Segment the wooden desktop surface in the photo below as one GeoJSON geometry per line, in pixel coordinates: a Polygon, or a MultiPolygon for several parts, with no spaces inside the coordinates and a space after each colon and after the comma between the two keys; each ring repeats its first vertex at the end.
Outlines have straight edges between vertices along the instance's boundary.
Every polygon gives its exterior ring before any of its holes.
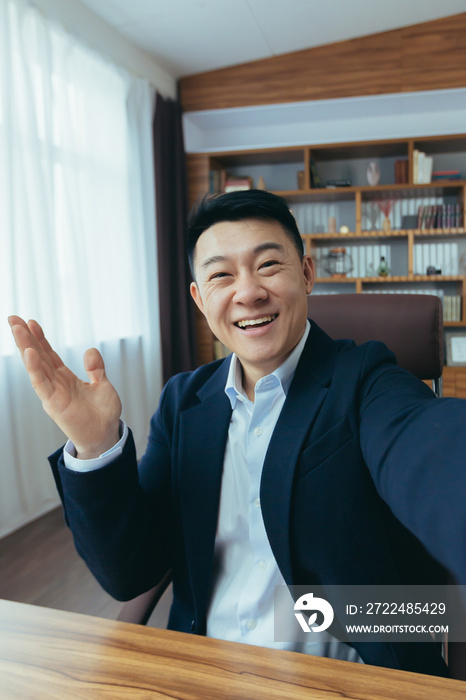
{"type": "Polygon", "coordinates": [[[313,657],[233,643],[6,601],[0,601],[0,697],[4,700],[64,700],[104,698],[109,700],[163,698],[190,700],[214,700],[228,698],[243,700],[300,700],[345,698],[371,700],[424,700],[429,697],[438,700],[466,700],[466,686],[464,682],[313,657]]]}

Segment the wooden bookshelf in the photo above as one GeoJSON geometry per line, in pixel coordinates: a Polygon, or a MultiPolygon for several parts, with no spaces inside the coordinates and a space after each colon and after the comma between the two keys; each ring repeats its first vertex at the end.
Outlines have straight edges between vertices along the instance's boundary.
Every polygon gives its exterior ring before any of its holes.
{"type": "MultiPolygon", "coordinates": [[[[299,147],[234,151],[187,155],[190,204],[212,188],[212,173],[223,171],[232,177],[248,176],[255,187],[259,176],[264,178],[267,189],[285,198],[294,213],[302,233],[305,250],[318,262],[319,251],[331,247],[352,246],[354,250],[364,246],[385,246],[392,251],[389,277],[378,277],[375,268],[371,275],[366,269],[342,279],[335,279],[318,265],[315,292],[333,292],[422,291],[426,293],[440,293],[461,298],[461,314],[457,319],[445,322],[446,332],[459,332],[466,325],[466,134],[332,144],[306,145],[299,147]],[[433,171],[458,170],[462,177],[421,183],[414,182],[413,156],[417,149],[433,159],[433,171]],[[457,259],[445,261],[441,274],[428,275],[420,257],[420,245],[440,245],[450,244],[457,259]],[[440,209],[435,210],[436,221],[419,220],[419,206],[430,207],[445,207],[444,214],[449,216],[448,225],[436,226],[440,221],[440,209]],[[368,185],[366,173],[370,161],[378,162],[381,180],[375,185],[368,185]],[[408,182],[395,182],[395,163],[398,159],[407,161],[408,182]],[[391,202],[390,229],[382,229],[381,212],[385,202],[391,202]],[[327,188],[326,181],[340,178],[350,180],[350,186],[327,188]],[[337,233],[327,233],[328,218],[331,214],[337,218],[337,233]],[[311,173],[312,165],[317,172],[323,187],[315,187],[311,173]],[[339,233],[339,226],[348,225],[349,233],[339,233]],[[405,216],[411,217],[410,227],[403,226],[405,216]],[[298,171],[302,176],[298,188],[298,171]],[[416,226],[411,225],[416,216],[416,226]]],[[[214,359],[212,337],[202,316],[197,315],[197,327],[200,362],[208,362],[214,359]]],[[[461,375],[463,368],[455,368],[454,376],[461,375]]]]}

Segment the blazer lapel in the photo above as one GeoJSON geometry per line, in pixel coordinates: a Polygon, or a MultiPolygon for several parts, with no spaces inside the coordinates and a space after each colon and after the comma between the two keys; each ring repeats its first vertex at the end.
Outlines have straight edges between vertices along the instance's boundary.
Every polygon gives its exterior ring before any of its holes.
{"type": "Polygon", "coordinates": [[[263,469],[261,484],[261,502],[263,516],[271,546],[280,569],[287,584],[292,584],[292,570],[289,541],[290,508],[295,468],[303,444],[326,396],[333,372],[334,361],[336,354],[336,344],[312,321],[311,330],[299,362],[285,402],[270,442],[263,469]]]}
{"type": "Polygon", "coordinates": [[[224,391],[229,365],[228,358],[197,394],[200,403],[182,412],[180,416],[180,441],[179,476],[181,511],[187,559],[198,619],[203,619],[207,607],[216,530],[225,449],[231,414],[231,405],[224,391]]]}

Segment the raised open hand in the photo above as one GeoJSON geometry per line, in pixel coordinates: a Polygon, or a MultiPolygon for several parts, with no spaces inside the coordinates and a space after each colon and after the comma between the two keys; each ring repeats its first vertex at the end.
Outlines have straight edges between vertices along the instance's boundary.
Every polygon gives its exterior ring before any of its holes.
{"type": "Polygon", "coordinates": [[[98,456],[110,448],[118,441],[119,421],[121,410],[121,402],[115,389],[106,377],[103,359],[96,348],[87,350],[84,356],[84,367],[91,382],[83,382],[66,366],[47,341],[39,324],[32,320],[27,323],[18,316],[9,316],[9,321],[16,344],[19,349],[33,387],[40,400],[45,411],[75,445],[79,459],[89,459],[98,456]]]}

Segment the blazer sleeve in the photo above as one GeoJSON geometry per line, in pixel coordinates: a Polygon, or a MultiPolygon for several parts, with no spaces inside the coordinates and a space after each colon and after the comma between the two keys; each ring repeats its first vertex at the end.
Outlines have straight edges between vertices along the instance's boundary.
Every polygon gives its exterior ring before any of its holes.
{"type": "Polygon", "coordinates": [[[407,371],[384,361],[382,346],[374,342],[368,352],[366,367],[370,367],[362,381],[360,399],[360,441],[363,454],[377,489],[394,514],[424,545],[429,552],[453,574],[459,584],[466,584],[466,401],[452,398],[437,399],[427,386],[407,371]]]}
{"type": "Polygon", "coordinates": [[[169,439],[164,423],[164,407],[167,403],[168,385],[162,394],[158,411],[153,415],[146,454],[138,466],[133,436],[130,430],[123,453],[108,465],[94,471],[82,473],[66,469],[61,449],[49,458],[57,486],[63,504],[65,518],[72,532],[77,550],[104,589],[118,600],[128,600],[156,585],[171,565],[173,548],[171,469],[171,453],[169,439]]]}

